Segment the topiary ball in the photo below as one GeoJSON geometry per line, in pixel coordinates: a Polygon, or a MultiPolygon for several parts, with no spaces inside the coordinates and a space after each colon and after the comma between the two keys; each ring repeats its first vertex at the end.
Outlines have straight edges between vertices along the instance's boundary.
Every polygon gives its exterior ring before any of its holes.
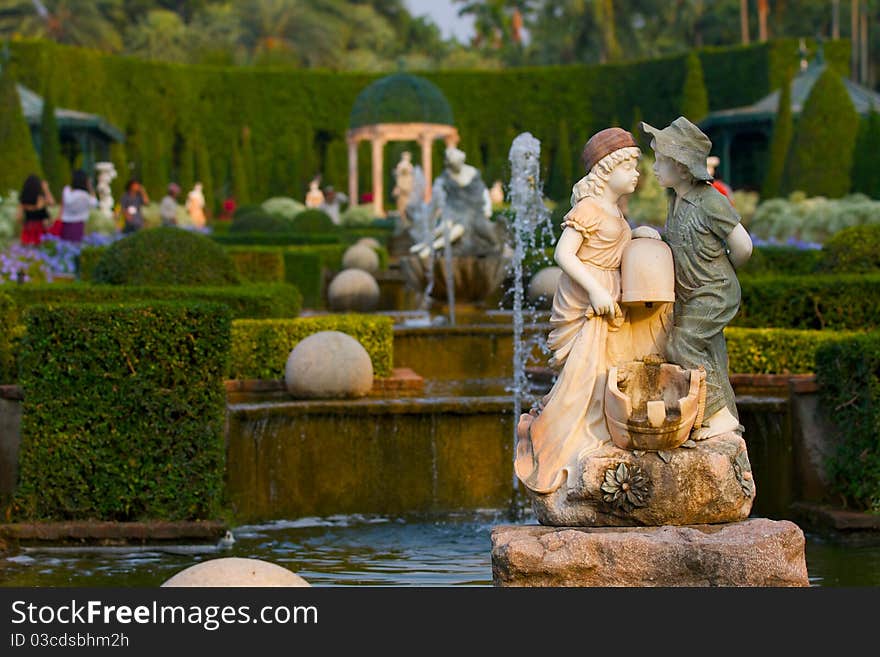
{"type": "Polygon", "coordinates": [[[861,225],[842,229],[831,237],[823,246],[820,267],[822,271],[837,273],[866,273],[880,271],[880,225],[861,225]]]}
{"type": "Polygon", "coordinates": [[[293,229],[296,232],[309,233],[325,233],[334,232],[338,229],[330,217],[323,211],[315,209],[308,209],[298,214],[292,221],[293,229]]]}
{"type": "Polygon", "coordinates": [[[229,228],[229,232],[234,233],[282,233],[291,231],[291,223],[287,220],[280,216],[269,213],[259,208],[255,208],[246,213],[235,216],[229,228]]]}
{"type": "Polygon", "coordinates": [[[204,235],[173,227],[163,227],[149,230],[142,230],[114,243],[108,248],[95,267],[93,275],[93,282],[121,285],[207,285],[216,286],[241,284],[233,262],[223,248],[204,235]]]}

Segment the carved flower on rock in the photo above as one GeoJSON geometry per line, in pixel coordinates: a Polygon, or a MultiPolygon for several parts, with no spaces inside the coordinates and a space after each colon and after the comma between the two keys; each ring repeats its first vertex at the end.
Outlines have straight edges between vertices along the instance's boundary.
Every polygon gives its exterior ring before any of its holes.
{"type": "Polygon", "coordinates": [[[605,471],[604,481],[600,487],[603,493],[603,500],[615,508],[628,512],[637,507],[644,507],[648,505],[650,493],[650,481],[640,467],[621,462],[614,468],[610,468],[605,471]]]}

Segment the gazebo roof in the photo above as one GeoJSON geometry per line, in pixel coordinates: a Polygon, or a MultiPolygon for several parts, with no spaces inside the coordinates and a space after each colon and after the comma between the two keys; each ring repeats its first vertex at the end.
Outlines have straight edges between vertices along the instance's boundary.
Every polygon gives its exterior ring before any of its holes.
{"type": "MultiPolygon", "coordinates": [[[[118,142],[124,142],[125,138],[122,132],[99,115],[62,108],[55,108],[55,116],[59,129],[82,130],[89,130],[98,132],[110,140],[118,142]]],[[[41,96],[21,84],[16,84],[23,115],[29,126],[38,126],[41,122],[44,102],[41,96]]]]}
{"type": "MultiPolygon", "coordinates": [[[[751,105],[713,112],[700,122],[700,127],[704,129],[730,124],[755,123],[774,120],[778,110],[781,89],[778,89],[751,105]]],[[[828,66],[818,57],[804,70],[791,80],[791,99],[793,116],[799,115],[815,83],[828,66]]],[[[844,84],[857,113],[865,116],[872,106],[880,112],[880,95],[870,89],[857,84],[846,78],[841,78],[844,84]]]]}
{"type": "Polygon", "coordinates": [[[406,73],[396,73],[375,81],[361,92],[356,99],[350,115],[349,125],[351,129],[371,125],[401,123],[429,123],[447,125],[453,125],[453,116],[451,108],[444,95],[436,85],[424,78],[406,73]]]}

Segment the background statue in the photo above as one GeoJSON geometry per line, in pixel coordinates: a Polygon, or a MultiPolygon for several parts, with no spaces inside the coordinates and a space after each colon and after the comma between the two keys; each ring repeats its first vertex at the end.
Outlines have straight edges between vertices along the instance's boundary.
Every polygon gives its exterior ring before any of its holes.
{"type": "MultiPolygon", "coordinates": [[[[455,234],[459,234],[452,251],[457,255],[484,255],[501,253],[503,246],[503,226],[499,226],[490,221],[492,214],[492,203],[487,189],[478,170],[474,167],[465,163],[466,156],[464,152],[454,147],[448,147],[445,152],[445,169],[434,181],[432,194],[444,199],[440,212],[440,221],[450,221],[455,234]]],[[[442,236],[442,224],[438,236],[442,236]]]]}
{"type": "Polygon", "coordinates": [[[411,225],[411,220],[407,213],[407,208],[413,190],[414,182],[414,168],[411,159],[411,152],[405,151],[401,154],[401,158],[394,170],[395,186],[392,192],[392,196],[396,201],[396,205],[400,218],[402,227],[406,228],[411,225]]]}
{"type": "Polygon", "coordinates": [[[95,166],[97,173],[97,192],[99,209],[106,218],[113,219],[113,210],[114,200],[112,196],[111,182],[118,176],[113,162],[98,162],[95,166]]]}
{"type": "Polygon", "coordinates": [[[305,204],[308,208],[320,208],[325,202],[325,198],[324,194],[319,187],[321,177],[317,176],[311,180],[309,184],[309,189],[306,195],[305,204]]]}
{"type": "Polygon", "coordinates": [[[723,331],[739,310],[741,291],[734,268],[743,265],[751,255],[752,243],[749,235],[740,222],[740,217],[727,198],[711,185],[713,179],[706,166],[711,144],[707,136],[685,117],[679,117],[664,129],[659,130],[643,122],[641,128],[652,139],[651,146],[657,155],[654,170],[660,184],[675,191],[674,203],[670,204],[666,222],[665,236],[673,254],[675,274],[674,324],[670,332],[666,352],[668,360],[687,369],[706,367],[706,386],[705,423],[693,437],[698,440],[742,429],[739,425],[734,393],[727,375],[728,359],[723,331]]]}
{"type": "Polygon", "coordinates": [[[203,187],[201,182],[196,182],[192,190],[188,193],[185,205],[186,210],[190,218],[192,225],[197,228],[203,228],[206,223],[206,218],[205,211],[206,201],[203,192],[203,187]]]}

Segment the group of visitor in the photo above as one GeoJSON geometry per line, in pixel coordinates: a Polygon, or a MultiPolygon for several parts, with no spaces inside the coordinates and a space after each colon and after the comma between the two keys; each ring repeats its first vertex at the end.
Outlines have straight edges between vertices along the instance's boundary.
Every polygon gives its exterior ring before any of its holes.
{"type": "Polygon", "coordinates": [[[57,204],[46,181],[35,174],[29,175],[24,182],[19,198],[18,217],[22,221],[21,244],[26,245],[39,245],[45,235],[52,234],[66,241],[80,242],[84,234],[84,228],[90,212],[98,203],[90,179],[83,170],[79,169],[72,173],[71,183],[63,188],[60,207],[56,219],[52,219],[49,209],[57,204]]]}
{"type": "MultiPolygon", "coordinates": [[[[20,193],[17,220],[21,222],[21,244],[31,246],[38,246],[46,235],[54,235],[63,240],[78,243],[82,241],[90,212],[99,205],[91,180],[84,170],[80,169],[73,172],[71,182],[63,188],[60,206],[55,213],[51,211],[57,206],[47,181],[36,174],[29,175],[24,182],[20,193]]],[[[127,181],[125,191],[119,201],[120,215],[123,234],[133,233],[144,227],[143,208],[151,203],[146,190],[137,178],[127,181]]],[[[158,208],[162,226],[178,226],[178,199],[182,187],[173,182],[168,185],[167,191],[158,208]]],[[[193,190],[187,195],[185,208],[193,226],[200,228],[206,226],[205,202],[201,183],[196,183],[193,190]]]]}

